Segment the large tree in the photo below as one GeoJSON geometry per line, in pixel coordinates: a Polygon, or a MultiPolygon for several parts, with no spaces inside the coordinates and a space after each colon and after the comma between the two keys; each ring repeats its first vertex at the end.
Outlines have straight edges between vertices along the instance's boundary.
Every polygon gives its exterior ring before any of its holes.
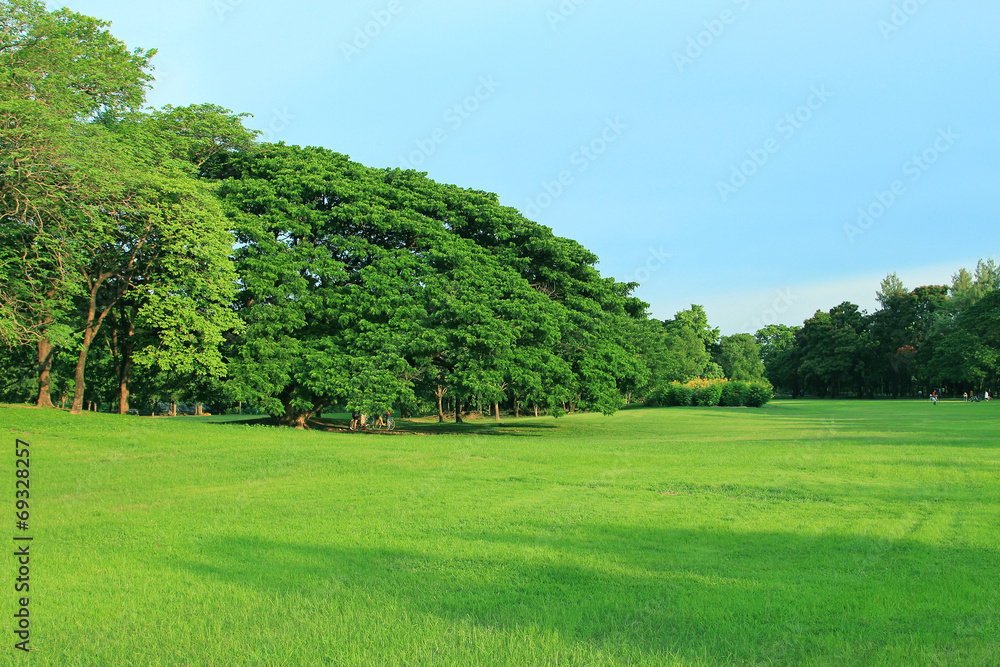
{"type": "Polygon", "coordinates": [[[883,288],[878,295],[882,308],[871,317],[870,327],[881,380],[885,390],[897,396],[901,394],[912,393],[911,381],[926,374],[921,366],[926,362],[925,346],[932,331],[942,318],[948,317],[948,286],[922,286],[908,292],[899,280],[894,281],[893,289],[887,290],[885,284],[894,278],[893,274],[883,281],[883,288]]]}
{"type": "Polygon", "coordinates": [[[757,331],[754,336],[760,348],[762,361],[765,368],[765,376],[772,385],[788,391],[794,397],[798,396],[801,386],[798,373],[799,359],[799,351],[796,345],[796,339],[800,326],[791,327],[781,324],[771,324],[757,331]]]}
{"type": "Polygon", "coordinates": [[[80,294],[79,270],[88,259],[77,241],[89,218],[81,208],[81,200],[91,195],[92,186],[85,174],[90,144],[79,136],[84,127],[96,119],[112,120],[140,106],[152,74],[149,63],[154,51],[130,51],[107,31],[108,23],[63,9],[52,13],[35,0],[11,0],[0,5],[0,232],[0,330],[9,339],[37,346],[38,405],[50,406],[49,375],[54,355],[53,339],[64,340],[63,319],[71,298],[80,294]]]}
{"type": "Polygon", "coordinates": [[[853,303],[845,302],[827,312],[817,311],[815,315],[806,321],[797,335],[797,345],[800,349],[800,363],[799,372],[807,385],[822,396],[845,394],[871,394],[872,348],[868,330],[868,316],[853,303]]]}
{"type": "Polygon", "coordinates": [[[259,403],[282,423],[300,428],[325,407],[342,400],[369,412],[383,410],[405,392],[415,370],[407,361],[404,348],[425,338],[421,325],[427,319],[420,291],[426,263],[428,220],[408,210],[392,205],[388,186],[372,171],[337,154],[321,149],[268,145],[255,152],[220,157],[212,167],[213,175],[226,179],[220,191],[239,242],[235,255],[240,277],[238,309],[247,329],[231,348],[229,367],[235,399],[259,403]]]}
{"type": "Polygon", "coordinates": [[[761,357],[760,347],[752,335],[744,333],[730,336],[723,336],[720,341],[720,350],[718,356],[718,362],[728,379],[741,381],[763,380],[765,370],[761,357]]]}
{"type": "Polygon", "coordinates": [[[579,407],[611,413],[622,404],[622,387],[640,382],[645,371],[632,338],[632,323],[643,316],[645,305],[629,297],[629,287],[599,275],[594,254],[499,205],[494,195],[435,183],[419,173],[370,169],[324,149],[266,145],[256,152],[221,156],[207,167],[212,175],[225,179],[221,192],[240,243],[236,251],[242,290],[238,307],[248,329],[231,350],[230,367],[240,399],[261,403],[283,423],[300,427],[326,406],[339,402],[372,414],[394,404],[416,405],[437,402],[441,418],[446,397],[460,420],[463,407],[488,406],[498,417],[500,404],[528,404],[555,412],[579,407]]]}
{"type": "Polygon", "coordinates": [[[160,333],[158,341],[143,353],[147,361],[165,366],[199,363],[207,374],[223,370],[217,351],[223,331],[236,325],[228,306],[235,287],[235,275],[229,258],[232,240],[211,183],[196,178],[191,165],[170,156],[170,146],[124,123],[119,127],[90,126],[85,137],[89,146],[86,173],[92,187],[88,196],[81,198],[82,225],[72,231],[72,242],[81,250],[84,258],[77,270],[82,292],[77,299],[81,333],[75,377],[75,394],[71,413],[82,409],[88,351],[106,321],[125,300],[131,307],[121,311],[123,321],[141,319],[160,333]],[[135,313],[131,319],[124,316],[125,311],[135,313]]]}
{"type": "Polygon", "coordinates": [[[66,327],[78,332],[73,413],[83,407],[87,356],[104,323],[112,316],[124,336],[120,360],[121,410],[127,410],[127,382],[131,359],[129,340],[138,318],[163,334],[143,355],[151,363],[180,365],[196,360],[212,373],[222,369],[216,353],[221,329],[234,324],[226,315],[235,277],[228,262],[231,241],[211,186],[196,179],[200,163],[236,142],[246,146],[249,133],[240,131],[239,118],[212,106],[165,110],[149,115],[137,113],[151,77],[151,51],[130,51],[107,31],[108,23],[64,10],[48,13],[40,3],[20,0],[3,5],[2,74],[0,93],[0,142],[5,160],[0,169],[0,196],[4,210],[0,222],[0,317],[6,337],[38,346],[39,405],[49,405],[49,378],[55,338],[65,338],[66,327]]]}

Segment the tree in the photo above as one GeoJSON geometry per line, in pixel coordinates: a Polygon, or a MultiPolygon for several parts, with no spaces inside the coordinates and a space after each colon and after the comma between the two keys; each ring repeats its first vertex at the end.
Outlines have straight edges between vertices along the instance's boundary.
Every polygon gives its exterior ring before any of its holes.
{"type": "Polygon", "coordinates": [[[206,373],[221,373],[222,366],[217,350],[223,332],[237,324],[228,307],[236,283],[229,256],[232,240],[211,183],[193,178],[189,164],[172,159],[166,146],[130,126],[119,132],[91,125],[86,176],[91,185],[90,194],[79,203],[87,223],[74,230],[72,238],[86,259],[78,269],[83,291],[78,300],[82,336],[75,375],[74,414],[82,409],[87,354],[103,325],[122,301],[131,301],[136,316],[161,334],[156,345],[149,345],[140,356],[145,363],[165,366],[200,364],[206,373]]]}
{"type": "Polygon", "coordinates": [[[880,372],[883,379],[888,379],[892,394],[911,393],[911,380],[924,374],[921,364],[926,360],[927,355],[922,353],[933,330],[943,318],[948,318],[948,286],[922,286],[908,292],[900,286],[900,290],[879,297],[883,307],[872,316],[870,325],[880,372]]]}
{"type": "Polygon", "coordinates": [[[796,344],[800,349],[800,364],[799,371],[805,383],[821,395],[851,393],[871,393],[872,350],[868,333],[868,317],[854,303],[844,302],[827,312],[817,311],[815,315],[806,321],[796,337],[796,344]]]}
{"type": "Polygon", "coordinates": [[[959,317],[959,329],[971,338],[968,356],[973,359],[969,365],[973,376],[981,380],[978,388],[995,387],[1000,379],[1000,289],[996,289],[984,296],[959,317]]]}
{"type": "Polygon", "coordinates": [[[894,272],[889,274],[881,281],[880,288],[876,294],[876,297],[883,309],[890,307],[894,299],[898,299],[905,295],[907,291],[902,281],[898,278],[897,274],[894,272]]]}
{"type": "Polygon", "coordinates": [[[231,348],[229,366],[241,399],[260,403],[282,423],[303,428],[322,407],[338,402],[371,414],[394,404],[418,405],[436,402],[442,420],[446,398],[455,405],[456,420],[461,420],[463,407],[488,405],[497,417],[501,403],[517,406],[523,400],[552,413],[577,407],[613,413],[623,402],[622,389],[644,382],[645,367],[632,340],[637,315],[644,316],[644,304],[628,297],[630,287],[598,275],[595,255],[498,204],[495,195],[438,184],[417,173],[369,169],[324,149],[266,145],[259,150],[209,161],[206,173],[225,180],[220,190],[240,243],[236,251],[242,289],[238,308],[247,330],[231,348]]]}
{"type": "Polygon", "coordinates": [[[948,322],[936,330],[929,347],[930,358],[927,371],[930,378],[941,383],[953,383],[965,386],[978,393],[989,386],[995,387],[1000,373],[1000,295],[999,290],[988,293],[957,315],[956,319],[948,322]]]}
{"type": "Polygon", "coordinates": [[[240,122],[244,116],[213,105],[194,105],[131,115],[115,128],[130,146],[145,147],[144,154],[153,158],[142,165],[194,193],[180,204],[164,196],[157,203],[169,203],[181,221],[180,229],[159,228],[157,234],[168,239],[158,261],[149,265],[132,290],[125,292],[108,314],[112,328],[109,337],[117,381],[119,412],[126,414],[133,364],[191,376],[193,386],[226,373],[219,349],[225,335],[233,335],[242,325],[230,306],[234,294],[236,275],[229,258],[233,241],[215,194],[215,185],[203,180],[202,164],[216,156],[241,150],[250,150],[256,132],[245,129],[240,122]]]}
{"type": "Polygon", "coordinates": [[[13,0],[0,6],[0,207],[0,325],[6,338],[38,347],[39,406],[52,406],[49,394],[49,374],[54,356],[53,339],[66,339],[62,320],[71,298],[79,294],[77,271],[86,260],[73,235],[88,218],[80,210],[79,202],[90,190],[86,179],[80,177],[79,166],[87,157],[88,144],[77,140],[81,125],[94,119],[114,119],[142,104],[146,87],[151,78],[149,61],[155,51],[129,51],[105,29],[110,24],[63,9],[49,14],[42,3],[31,0],[13,0]]]}
{"type": "Polygon", "coordinates": [[[760,354],[760,348],[753,336],[749,334],[744,333],[722,337],[720,341],[720,351],[718,357],[718,362],[727,378],[732,380],[745,381],[759,380],[763,378],[765,369],[760,354]]]}
{"type": "Polygon", "coordinates": [[[952,276],[952,283],[949,293],[951,305],[951,312],[956,315],[974,304],[987,294],[1000,287],[1000,268],[993,259],[979,260],[974,275],[964,268],[952,276]]]}
{"type": "Polygon", "coordinates": [[[799,352],[796,341],[800,326],[791,327],[780,324],[771,324],[757,331],[754,337],[761,349],[761,359],[765,368],[765,376],[773,386],[783,388],[789,391],[793,397],[798,395],[800,387],[798,369],[800,361],[799,352]]]}
{"type": "Polygon", "coordinates": [[[418,371],[406,359],[407,348],[427,347],[426,313],[421,286],[429,279],[427,264],[434,225],[416,213],[396,206],[384,180],[377,173],[324,149],[267,145],[254,152],[221,156],[211,168],[212,175],[225,179],[220,191],[239,242],[235,255],[241,283],[237,309],[247,328],[229,349],[229,367],[235,399],[259,403],[283,424],[302,428],[325,407],[341,401],[370,414],[383,410],[404,395],[418,371]]]}
{"type": "Polygon", "coordinates": [[[665,355],[660,364],[661,374],[660,384],[676,381],[686,381],[693,378],[704,376],[712,363],[710,375],[720,375],[714,370],[717,365],[712,362],[712,353],[719,342],[719,329],[709,327],[707,316],[702,306],[693,304],[690,309],[678,312],[672,320],[663,321],[665,336],[663,340],[665,355]]]}
{"type": "Polygon", "coordinates": [[[675,322],[684,326],[696,332],[701,340],[707,353],[712,353],[719,342],[720,336],[719,329],[710,327],[708,323],[708,317],[703,307],[699,305],[693,304],[690,309],[678,312],[675,317],[675,322]]]}

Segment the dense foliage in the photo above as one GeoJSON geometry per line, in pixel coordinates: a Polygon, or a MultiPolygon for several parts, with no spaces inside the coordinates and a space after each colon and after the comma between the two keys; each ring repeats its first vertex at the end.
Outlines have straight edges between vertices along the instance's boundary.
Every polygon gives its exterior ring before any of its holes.
{"type": "Polygon", "coordinates": [[[247,328],[231,345],[231,379],[236,399],[259,403],[285,423],[300,425],[324,408],[338,403],[371,415],[399,404],[410,411],[425,409],[435,400],[442,420],[446,396],[460,421],[463,406],[524,407],[554,411],[580,408],[612,413],[623,404],[620,384],[642,385],[649,374],[632,341],[647,306],[629,295],[632,286],[601,277],[594,267],[598,257],[497,202],[495,195],[438,184],[415,172],[370,169],[324,149],[270,145],[218,158],[210,171],[223,182],[220,193],[237,235],[236,259],[241,289],[236,307],[247,328]]]}
{"type": "Polygon", "coordinates": [[[795,396],[807,393],[822,396],[910,396],[935,392],[979,395],[1000,385],[1000,269],[993,260],[980,260],[974,274],[962,269],[952,277],[952,286],[922,286],[908,291],[894,274],[887,276],[877,294],[881,308],[871,315],[863,312],[854,304],[845,302],[826,312],[818,311],[800,327],[770,326],[756,333],[770,382],[795,396]]]}
{"type": "Polygon", "coordinates": [[[724,379],[696,379],[685,382],[672,382],[658,388],[650,394],[646,402],[649,406],[687,407],[691,406],[710,407],[720,406],[727,407],[763,407],[773,396],[773,387],[765,380],[743,381],[724,379]]]}

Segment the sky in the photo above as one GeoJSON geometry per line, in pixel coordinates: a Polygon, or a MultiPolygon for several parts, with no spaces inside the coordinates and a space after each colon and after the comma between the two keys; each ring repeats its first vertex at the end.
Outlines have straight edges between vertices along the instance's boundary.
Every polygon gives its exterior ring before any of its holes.
{"type": "Polygon", "coordinates": [[[414,168],[436,181],[497,193],[501,202],[598,254],[601,275],[641,283],[636,293],[661,320],[697,303],[705,307],[710,323],[727,336],[773,323],[792,325],[847,300],[872,313],[880,280],[894,271],[908,287],[950,283],[952,274],[982,258],[1000,258],[1000,3],[990,0],[705,0],[699,1],[511,0],[496,3],[447,0],[357,0],[353,2],[234,0],[69,0],[68,9],[111,21],[111,32],[131,47],[157,48],[151,106],[211,103],[253,115],[245,124],[262,131],[264,140],[330,148],[368,166],[414,168]]]}

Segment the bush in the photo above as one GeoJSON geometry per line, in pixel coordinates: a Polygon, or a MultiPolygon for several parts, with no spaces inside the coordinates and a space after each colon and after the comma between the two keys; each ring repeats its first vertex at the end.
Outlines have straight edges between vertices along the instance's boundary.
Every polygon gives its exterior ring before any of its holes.
{"type": "Polygon", "coordinates": [[[747,391],[747,383],[740,381],[729,381],[722,386],[719,405],[727,407],[738,407],[744,405],[747,391]]]}
{"type": "Polygon", "coordinates": [[[747,388],[744,400],[744,404],[749,407],[761,407],[767,403],[773,396],[773,387],[767,382],[756,381],[747,383],[747,388]]]}
{"type": "Polygon", "coordinates": [[[684,383],[674,382],[651,391],[647,396],[645,402],[649,407],[678,406],[689,406],[694,405],[708,407],[720,405],[728,407],[763,407],[773,396],[773,388],[767,380],[746,382],[723,379],[695,379],[684,383]]]}
{"type": "Polygon", "coordinates": [[[698,406],[707,407],[714,407],[719,405],[723,387],[728,382],[723,379],[714,379],[710,380],[694,380],[687,384],[694,389],[694,404],[698,406]]]}
{"type": "Polygon", "coordinates": [[[671,405],[670,400],[670,394],[671,384],[664,387],[659,387],[650,392],[645,399],[645,405],[651,407],[665,407],[671,405]]]}
{"type": "Polygon", "coordinates": [[[675,406],[680,406],[684,407],[692,405],[693,398],[695,394],[695,389],[688,384],[682,384],[675,382],[669,386],[668,393],[668,405],[675,406]]]}

